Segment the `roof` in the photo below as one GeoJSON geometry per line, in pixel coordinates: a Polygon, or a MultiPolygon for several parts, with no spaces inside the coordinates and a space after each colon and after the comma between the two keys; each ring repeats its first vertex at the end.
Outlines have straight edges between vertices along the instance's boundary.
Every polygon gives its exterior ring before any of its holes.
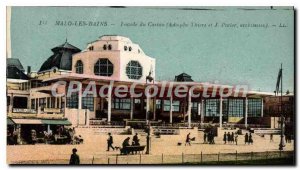
{"type": "Polygon", "coordinates": [[[193,82],[193,79],[192,81],[191,76],[185,73],[182,73],[180,74],[176,76],[175,75],[175,80],[173,81],[182,82],[193,82]]]}
{"type": "Polygon", "coordinates": [[[47,59],[42,65],[39,71],[40,72],[44,71],[49,70],[55,67],[62,70],[71,70],[72,68],[72,55],[81,51],[81,50],[76,47],[72,45],[67,42],[66,42],[63,44],[53,48],[52,50],[54,54],[47,59]]]}
{"type": "Polygon", "coordinates": [[[20,79],[27,80],[30,78],[24,73],[24,69],[20,61],[18,60],[20,59],[14,58],[7,58],[6,77],[9,79],[20,79]]]}
{"type": "Polygon", "coordinates": [[[21,63],[18,58],[8,58],[6,59],[7,67],[15,66],[13,67],[15,67],[24,72],[25,71],[21,63]]]}

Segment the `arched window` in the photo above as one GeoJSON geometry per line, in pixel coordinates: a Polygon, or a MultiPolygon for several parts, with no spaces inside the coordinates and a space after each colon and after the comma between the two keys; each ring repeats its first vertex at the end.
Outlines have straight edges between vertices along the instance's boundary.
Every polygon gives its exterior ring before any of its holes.
{"type": "Polygon", "coordinates": [[[126,73],[128,77],[128,78],[133,79],[140,79],[142,77],[143,69],[139,62],[137,61],[132,60],[127,64],[126,69],[126,73]]]}
{"type": "Polygon", "coordinates": [[[83,74],[83,64],[81,60],[78,60],[76,63],[75,67],[76,71],[76,73],[81,74],[83,74]]]}
{"type": "Polygon", "coordinates": [[[111,76],[113,73],[113,64],[106,58],[102,59],[100,59],[95,63],[94,68],[94,73],[95,75],[104,76],[111,76]]]}
{"type": "Polygon", "coordinates": [[[110,43],[108,46],[108,50],[112,50],[112,45],[110,43]]]}
{"type": "Polygon", "coordinates": [[[132,47],[129,47],[129,51],[133,50],[132,49],[132,47]]]}
{"type": "Polygon", "coordinates": [[[106,50],[107,48],[106,44],[104,45],[103,46],[103,50],[106,50]]]}
{"type": "Polygon", "coordinates": [[[127,46],[124,46],[124,51],[127,51],[127,46]]]}

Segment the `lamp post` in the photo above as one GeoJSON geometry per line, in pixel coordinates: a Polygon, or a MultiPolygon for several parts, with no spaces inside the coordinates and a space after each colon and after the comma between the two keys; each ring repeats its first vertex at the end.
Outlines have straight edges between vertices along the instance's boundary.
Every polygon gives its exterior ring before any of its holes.
{"type": "MultiPolygon", "coordinates": [[[[150,125],[148,121],[149,117],[149,112],[151,111],[147,111],[146,116],[146,123],[147,121],[146,131],[147,135],[146,140],[146,150],[145,154],[149,154],[150,152],[150,125]]],[[[151,71],[150,71],[148,76],[146,78],[146,87],[149,80],[149,82],[152,82],[153,81],[154,83],[153,78],[151,75],[151,71]]],[[[148,91],[146,95],[150,95],[148,93],[148,91]]],[[[146,101],[149,102],[148,100],[146,101]]],[[[148,98],[148,96],[146,97],[148,98]]]]}

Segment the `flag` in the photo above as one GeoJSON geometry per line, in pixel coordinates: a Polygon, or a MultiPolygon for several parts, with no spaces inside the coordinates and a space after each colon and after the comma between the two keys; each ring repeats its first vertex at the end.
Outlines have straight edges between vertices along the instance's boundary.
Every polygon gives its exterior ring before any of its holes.
{"type": "Polygon", "coordinates": [[[277,79],[276,88],[276,92],[278,95],[279,91],[279,88],[282,75],[282,68],[280,68],[277,79]]]}

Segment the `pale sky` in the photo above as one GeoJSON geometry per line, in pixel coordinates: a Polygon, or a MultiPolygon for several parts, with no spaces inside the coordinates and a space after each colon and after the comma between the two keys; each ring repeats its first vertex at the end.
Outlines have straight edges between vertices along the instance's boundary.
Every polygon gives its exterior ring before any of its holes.
{"type": "Polygon", "coordinates": [[[147,55],[156,59],[156,80],[173,80],[174,76],[184,72],[191,75],[194,81],[205,82],[217,82],[221,84],[238,85],[249,85],[250,89],[273,92],[275,88],[278,71],[281,63],[283,63],[283,82],[284,90],[294,91],[294,11],[290,8],[284,8],[271,10],[264,8],[257,10],[247,10],[239,8],[225,8],[219,7],[214,10],[192,10],[144,8],[114,8],[92,7],[13,7],[11,15],[11,45],[12,57],[19,58],[25,68],[30,65],[34,71],[38,71],[43,62],[52,55],[51,48],[64,43],[67,36],[69,43],[83,50],[89,42],[96,40],[101,35],[119,35],[126,36],[139,45],[147,55]],[[55,26],[56,21],[69,21],[73,23],[81,21],[107,21],[108,26],[55,26]],[[189,26],[182,28],[156,27],[148,26],[149,22],[162,24],[171,23],[185,24],[189,26]],[[143,22],[147,25],[143,27],[132,26],[128,27],[121,26],[121,22],[126,23],[135,22],[139,24],[143,22]],[[268,24],[268,28],[241,27],[241,24],[257,24],[264,25],[268,24]],[[235,28],[221,27],[222,23],[231,24],[238,24],[235,28]],[[192,27],[192,23],[206,24],[206,27],[192,27]],[[46,21],[45,25],[39,25],[40,21],[46,21]],[[287,27],[279,27],[280,23],[287,27]],[[217,21],[219,27],[214,27],[217,21]],[[212,27],[207,26],[212,23],[212,27]]]}

